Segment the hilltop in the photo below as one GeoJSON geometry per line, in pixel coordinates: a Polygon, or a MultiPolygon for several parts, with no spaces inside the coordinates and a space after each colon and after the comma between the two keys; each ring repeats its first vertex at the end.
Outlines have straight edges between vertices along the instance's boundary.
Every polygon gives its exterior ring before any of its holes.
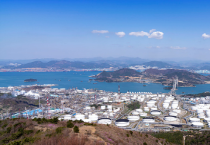
{"type": "Polygon", "coordinates": [[[47,145],[106,145],[110,144],[115,145],[121,144],[122,145],[135,145],[133,144],[147,145],[172,144],[161,138],[156,138],[149,134],[126,130],[115,127],[112,125],[103,125],[91,123],[85,123],[82,121],[60,121],[56,118],[52,119],[48,119],[42,118],[44,119],[9,119],[0,121],[0,145],[3,144],[17,145],[22,144],[47,145]]]}
{"type": "Polygon", "coordinates": [[[113,72],[108,72],[104,71],[94,76],[92,76],[96,78],[95,80],[99,81],[114,82],[129,81],[131,80],[128,78],[133,77],[140,77],[141,75],[141,73],[136,71],[136,70],[131,69],[127,68],[123,68],[113,72]]]}

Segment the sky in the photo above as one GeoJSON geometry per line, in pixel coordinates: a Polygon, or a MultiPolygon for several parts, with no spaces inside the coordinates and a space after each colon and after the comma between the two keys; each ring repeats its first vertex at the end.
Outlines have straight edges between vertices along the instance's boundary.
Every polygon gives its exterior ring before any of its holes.
{"type": "Polygon", "coordinates": [[[123,56],[130,57],[136,57],[153,60],[199,60],[210,61],[210,0],[82,0],[17,0],[0,0],[0,59],[33,59],[52,58],[59,59],[68,58],[119,57],[123,56]]]}

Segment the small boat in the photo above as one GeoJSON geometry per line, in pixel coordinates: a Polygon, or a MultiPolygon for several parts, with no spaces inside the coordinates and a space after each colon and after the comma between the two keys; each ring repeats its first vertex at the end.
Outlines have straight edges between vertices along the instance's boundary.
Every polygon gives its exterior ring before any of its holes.
{"type": "Polygon", "coordinates": [[[92,84],[96,84],[98,83],[94,83],[92,84]]]}
{"type": "Polygon", "coordinates": [[[83,82],[82,80],[81,82],[83,82]]]}
{"type": "Polygon", "coordinates": [[[70,81],[69,79],[68,81],[70,81]]]}
{"type": "Polygon", "coordinates": [[[147,85],[142,85],[145,87],[147,85]]]}

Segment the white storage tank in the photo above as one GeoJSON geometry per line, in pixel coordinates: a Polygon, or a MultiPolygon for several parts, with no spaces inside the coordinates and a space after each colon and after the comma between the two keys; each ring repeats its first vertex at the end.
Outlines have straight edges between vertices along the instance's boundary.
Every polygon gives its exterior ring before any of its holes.
{"type": "Polygon", "coordinates": [[[112,110],[112,105],[108,105],[107,108],[108,110],[112,110]]]}
{"type": "Polygon", "coordinates": [[[135,115],[139,115],[139,112],[135,111],[133,111],[132,114],[135,115]]]}
{"type": "Polygon", "coordinates": [[[143,110],[141,109],[136,109],[137,112],[143,112],[143,110]]]}
{"type": "Polygon", "coordinates": [[[112,122],[113,121],[109,118],[102,118],[98,119],[98,122],[96,123],[101,124],[111,124],[112,122]]]}
{"type": "Polygon", "coordinates": [[[166,121],[177,121],[177,118],[174,116],[165,116],[164,119],[166,121]]]}
{"type": "Polygon", "coordinates": [[[86,116],[80,113],[78,113],[75,115],[75,119],[78,120],[84,120],[85,117],[86,116]]]}
{"type": "Polygon", "coordinates": [[[153,107],[152,106],[151,111],[153,110],[157,110],[157,107],[153,107]]]}
{"type": "Polygon", "coordinates": [[[172,116],[176,116],[179,115],[175,112],[169,112],[169,115],[172,116]]]}
{"type": "Polygon", "coordinates": [[[101,110],[107,109],[106,108],[106,106],[101,106],[101,110]]]}
{"type": "Polygon", "coordinates": [[[154,123],[155,121],[155,119],[151,117],[146,117],[142,119],[142,122],[147,123],[154,123]]]}
{"type": "Polygon", "coordinates": [[[180,113],[181,113],[181,110],[177,109],[174,109],[173,112],[180,113]]]}
{"type": "Polygon", "coordinates": [[[129,120],[127,119],[119,119],[115,121],[115,125],[120,127],[124,127],[129,125],[129,120]]]}
{"type": "Polygon", "coordinates": [[[149,107],[144,107],[144,111],[148,112],[150,110],[149,107]]]}
{"type": "Polygon", "coordinates": [[[203,127],[205,125],[203,123],[199,122],[192,122],[192,126],[197,127],[203,127]]]}
{"type": "Polygon", "coordinates": [[[146,117],[147,115],[147,113],[140,113],[139,115],[142,117],[146,117]]]}
{"type": "Polygon", "coordinates": [[[140,119],[140,117],[138,116],[129,116],[127,117],[129,121],[136,121],[140,119]]]}
{"type": "Polygon", "coordinates": [[[200,122],[200,119],[198,118],[190,118],[189,121],[192,122],[200,122]]]}
{"type": "Polygon", "coordinates": [[[154,110],[149,113],[152,115],[157,116],[161,115],[161,111],[155,110],[154,110]]]}
{"type": "Polygon", "coordinates": [[[98,119],[98,115],[94,114],[90,115],[89,116],[89,120],[93,121],[97,121],[98,119]]]}
{"type": "Polygon", "coordinates": [[[63,118],[65,120],[71,120],[71,115],[64,115],[63,118]]]}

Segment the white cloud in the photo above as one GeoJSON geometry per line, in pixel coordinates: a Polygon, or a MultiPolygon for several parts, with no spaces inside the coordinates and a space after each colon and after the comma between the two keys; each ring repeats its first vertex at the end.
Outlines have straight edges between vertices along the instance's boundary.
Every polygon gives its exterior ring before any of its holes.
{"type": "Polygon", "coordinates": [[[201,35],[203,36],[202,37],[205,39],[210,38],[210,35],[209,35],[205,33],[201,35]]]}
{"type": "Polygon", "coordinates": [[[161,48],[160,46],[159,46],[150,46],[145,48],[149,48],[151,49],[154,48],[152,49],[161,48]]]}
{"type": "Polygon", "coordinates": [[[120,37],[121,37],[125,36],[125,32],[116,32],[115,34],[119,36],[120,37]]]}
{"type": "Polygon", "coordinates": [[[92,33],[99,33],[104,34],[105,33],[109,33],[109,31],[107,30],[93,30],[92,33]]]}
{"type": "Polygon", "coordinates": [[[162,39],[164,34],[163,32],[157,31],[155,32],[154,32],[147,37],[149,38],[162,39]]]}
{"type": "Polygon", "coordinates": [[[188,49],[186,47],[174,46],[169,47],[172,49],[188,49]]]}
{"type": "Polygon", "coordinates": [[[150,34],[146,32],[142,31],[140,32],[130,32],[129,35],[140,36],[149,36],[150,34]]]}
{"type": "Polygon", "coordinates": [[[140,32],[130,32],[129,35],[140,36],[148,36],[148,38],[162,39],[164,34],[163,32],[157,31],[155,30],[157,29],[152,29],[151,28],[150,33],[142,31],[140,32]]]}
{"type": "Polygon", "coordinates": [[[155,29],[151,29],[150,32],[151,33],[157,30],[155,29]]]}

